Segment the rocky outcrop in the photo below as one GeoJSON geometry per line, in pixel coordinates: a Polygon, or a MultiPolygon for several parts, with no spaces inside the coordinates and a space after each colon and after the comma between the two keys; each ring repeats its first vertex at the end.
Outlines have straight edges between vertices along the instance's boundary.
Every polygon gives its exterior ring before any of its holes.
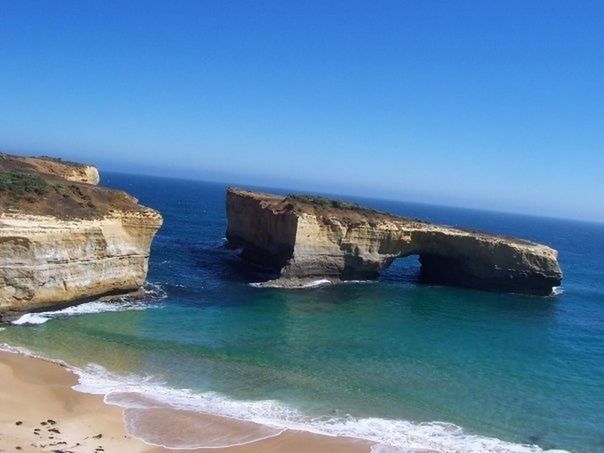
{"type": "Polygon", "coordinates": [[[161,218],[155,211],[117,213],[98,219],[63,220],[52,217],[32,216],[13,214],[0,216],[0,310],[20,311],[69,302],[96,296],[134,291],[143,285],[147,272],[147,265],[152,237],[161,224],[161,218]]]}
{"type": "Polygon", "coordinates": [[[231,246],[242,248],[242,257],[260,264],[271,267],[279,272],[278,284],[285,286],[303,286],[312,280],[327,279],[333,282],[337,281],[375,278],[397,258],[418,254],[421,264],[420,278],[426,282],[490,290],[541,295],[547,295],[561,283],[562,275],[557,259],[557,252],[547,246],[523,240],[428,223],[387,214],[345,203],[315,197],[281,196],[256,193],[232,188],[227,191],[226,205],[228,224],[226,236],[231,246]]]}
{"type": "Polygon", "coordinates": [[[19,170],[23,157],[11,162],[10,156],[4,155],[0,159],[0,312],[4,314],[71,303],[99,296],[128,293],[139,289],[145,281],[152,238],[162,223],[161,215],[155,211],[140,205],[135,198],[123,192],[92,185],[98,181],[98,172],[93,167],[29,158],[27,164],[37,168],[51,169],[55,172],[36,172],[29,167],[23,174],[19,170]]]}
{"type": "Polygon", "coordinates": [[[6,171],[38,174],[57,177],[68,181],[79,182],[96,185],[100,180],[99,172],[94,166],[60,160],[55,158],[43,156],[39,157],[33,157],[15,156],[4,153],[0,153],[0,171],[6,171]]]}

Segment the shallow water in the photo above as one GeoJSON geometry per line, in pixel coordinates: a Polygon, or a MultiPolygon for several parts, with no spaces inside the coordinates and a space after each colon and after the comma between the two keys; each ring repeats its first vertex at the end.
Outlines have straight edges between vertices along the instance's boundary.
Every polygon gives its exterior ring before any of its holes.
{"type": "MultiPolygon", "coordinates": [[[[95,305],[37,316],[35,325],[11,326],[0,332],[0,341],[68,362],[82,370],[81,390],[107,394],[110,401],[132,408],[130,392],[190,410],[211,412],[269,424],[276,428],[289,426],[342,435],[355,435],[388,445],[451,451],[523,451],[521,444],[586,452],[604,450],[604,225],[377,200],[356,200],[375,208],[431,221],[519,236],[557,247],[565,277],[561,295],[545,298],[416,285],[418,263],[414,257],[396,261],[377,281],[293,290],[256,288],[249,284],[264,277],[233,254],[220,248],[226,227],[223,185],[107,173],[102,183],[127,190],[164,214],[165,224],[154,241],[148,280],[166,293],[163,299],[155,293],[146,304],[125,302],[118,309],[95,305]]],[[[132,429],[144,429],[142,422],[132,429]]]]}

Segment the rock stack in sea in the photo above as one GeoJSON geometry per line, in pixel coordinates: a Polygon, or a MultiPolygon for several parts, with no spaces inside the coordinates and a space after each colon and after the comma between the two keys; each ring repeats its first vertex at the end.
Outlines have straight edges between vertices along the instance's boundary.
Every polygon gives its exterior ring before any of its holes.
{"type": "Polygon", "coordinates": [[[380,212],[348,203],[319,197],[294,195],[283,196],[260,193],[231,188],[227,190],[226,203],[228,226],[226,235],[231,247],[243,248],[242,257],[276,270],[279,278],[264,284],[289,287],[304,286],[318,279],[334,282],[375,278],[397,258],[418,254],[421,265],[420,277],[425,282],[490,290],[542,295],[552,294],[552,288],[561,284],[562,274],[557,258],[557,252],[550,247],[525,240],[429,223],[380,212]]]}

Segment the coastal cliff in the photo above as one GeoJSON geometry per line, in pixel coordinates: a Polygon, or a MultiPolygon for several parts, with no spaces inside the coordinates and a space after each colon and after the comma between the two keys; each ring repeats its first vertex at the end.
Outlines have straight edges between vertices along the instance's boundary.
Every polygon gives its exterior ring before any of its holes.
{"type": "Polygon", "coordinates": [[[147,273],[149,252],[153,237],[162,224],[162,217],[158,212],[140,205],[135,198],[123,192],[96,186],[100,179],[95,167],[43,158],[26,158],[0,154],[0,312],[4,314],[71,303],[92,297],[133,292],[143,285],[147,273]]]}
{"type": "Polygon", "coordinates": [[[497,291],[542,295],[550,295],[553,287],[561,285],[562,275],[556,251],[547,246],[523,240],[428,223],[379,212],[348,203],[307,196],[279,196],[229,188],[226,198],[228,224],[226,236],[230,246],[242,248],[242,257],[278,271],[279,279],[264,284],[293,287],[302,286],[313,280],[326,279],[332,282],[375,278],[397,258],[418,254],[421,264],[420,278],[425,282],[497,291]]]}
{"type": "Polygon", "coordinates": [[[4,153],[0,153],[0,170],[4,172],[36,173],[42,175],[56,177],[70,181],[79,182],[97,185],[100,180],[99,172],[94,166],[71,162],[64,161],[59,159],[45,156],[35,157],[15,156],[4,153]]]}

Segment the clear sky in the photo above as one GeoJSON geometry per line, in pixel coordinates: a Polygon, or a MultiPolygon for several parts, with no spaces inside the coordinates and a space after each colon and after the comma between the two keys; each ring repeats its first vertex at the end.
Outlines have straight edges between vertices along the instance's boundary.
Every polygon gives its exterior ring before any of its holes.
{"type": "Polygon", "coordinates": [[[339,193],[604,221],[604,1],[568,1],[273,1],[44,1],[0,1],[0,149],[18,153],[48,154],[95,163],[102,169],[339,193]]]}

